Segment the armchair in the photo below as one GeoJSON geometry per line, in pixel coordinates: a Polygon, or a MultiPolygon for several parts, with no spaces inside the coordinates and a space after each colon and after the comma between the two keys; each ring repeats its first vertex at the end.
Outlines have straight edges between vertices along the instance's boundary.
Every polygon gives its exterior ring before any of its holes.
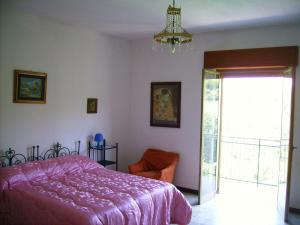
{"type": "Polygon", "coordinates": [[[165,181],[171,183],[173,182],[173,180],[177,163],[179,160],[179,155],[178,153],[170,152],[165,151],[156,149],[147,149],[143,155],[141,160],[134,164],[129,165],[128,168],[130,173],[136,175],[159,180],[165,181]]]}

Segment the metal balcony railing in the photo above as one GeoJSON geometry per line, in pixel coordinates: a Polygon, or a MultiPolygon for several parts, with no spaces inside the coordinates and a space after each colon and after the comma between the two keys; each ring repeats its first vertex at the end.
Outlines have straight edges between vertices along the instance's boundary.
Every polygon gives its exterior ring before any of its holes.
{"type": "Polygon", "coordinates": [[[220,177],[222,178],[248,182],[259,184],[275,186],[278,186],[279,169],[279,165],[287,161],[285,160],[281,160],[288,156],[282,154],[282,148],[287,148],[287,140],[278,140],[256,139],[251,138],[229,137],[222,137],[220,146],[221,150],[221,155],[220,162],[221,170],[220,177]]]}

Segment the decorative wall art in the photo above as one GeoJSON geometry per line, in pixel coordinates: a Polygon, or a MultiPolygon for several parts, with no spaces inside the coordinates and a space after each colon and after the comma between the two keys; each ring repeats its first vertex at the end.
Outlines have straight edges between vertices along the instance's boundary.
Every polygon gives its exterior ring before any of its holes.
{"type": "Polygon", "coordinates": [[[96,98],[88,98],[87,101],[87,113],[97,113],[97,105],[98,99],[96,98]]]}
{"type": "Polygon", "coordinates": [[[45,104],[46,102],[47,77],[47,73],[41,72],[26,71],[20,70],[15,70],[14,73],[14,95],[13,102],[16,103],[26,103],[41,104],[45,104]]]}
{"type": "Polygon", "coordinates": [[[151,104],[150,125],[152,126],[165,127],[169,127],[180,128],[180,118],[181,96],[181,82],[151,82],[151,104]]]}

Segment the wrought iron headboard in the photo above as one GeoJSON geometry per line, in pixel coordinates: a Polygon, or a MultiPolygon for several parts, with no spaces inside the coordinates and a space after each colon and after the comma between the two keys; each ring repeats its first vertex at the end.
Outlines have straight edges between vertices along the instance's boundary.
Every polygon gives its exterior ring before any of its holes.
{"type": "Polygon", "coordinates": [[[44,157],[40,156],[39,151],[39,145],[35,145],[37,146],[32,146],[28,152],[29,157],[28,155],[27,160],[28,161],[36,161],[43,160],[43,158],[44,157]]]}
{"type": "Polygon", "coordinates": [[[54,144],[53,148],[51,148],[45,152],[42,158],[44,160],[51,158],[55,158],[60,156],[71,155],[79,155],[80,149],[80,141],[77,141],[75,144],[75,150],[71,151],[69,148],[65,147],[64,147],[58,142],[55,144],[54,144]]]}
{"type": "Polygon", "coordinates": [[[57,142],[52,148],[48,150],[42,155],[40,155],[40,152],[39,145],[33,146],[30,149],[28,153],[28,157],[27,158],[22,154],[16,154],[14,149],[10,148],[6,151],[5,151],[3,155],[0,155],[0,167],[4,167],[16,165],[24,163],[31,161],[35,161],[44,160],[61,156],[72,155],[79,155],[80,153],[80,141],[76,141],[75,144],[75,150],[73,150],[73,151],[66,147],[62,147],[62,145],[61,144],[57,142]]]}
{"type": "Polygon", "coordinates": [[[24,163],[27,161],[25,156],[22,154],[17,154],[14,152],[16,151],[11,148],[10,147],[7,151],[6,150],[2,156],[0,156],[0,167],[5,167],[19,164],[24,163]]]}

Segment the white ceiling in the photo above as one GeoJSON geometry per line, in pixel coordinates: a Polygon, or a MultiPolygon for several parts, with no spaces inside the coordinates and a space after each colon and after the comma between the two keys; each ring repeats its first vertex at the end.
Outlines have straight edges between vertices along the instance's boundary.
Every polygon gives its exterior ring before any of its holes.
{"type": "MultiPolygon", "coordinates": [[[[115,36],[128,39],[133,39],[152,36],[154,32],[157,32],[163,29],[165,23],[166,9],[171,0],[0,0],[5,4],[9,4],[22,10],[31,13],[48,17],[65,23],[85,26],[90,27],[98,31],[115,36]]],[[[176,0],[182,7],[182,25],[190,32],[196,33],[206,31],[232,29],[291,23],[300,23],[300,0],[176,0]]]]}

